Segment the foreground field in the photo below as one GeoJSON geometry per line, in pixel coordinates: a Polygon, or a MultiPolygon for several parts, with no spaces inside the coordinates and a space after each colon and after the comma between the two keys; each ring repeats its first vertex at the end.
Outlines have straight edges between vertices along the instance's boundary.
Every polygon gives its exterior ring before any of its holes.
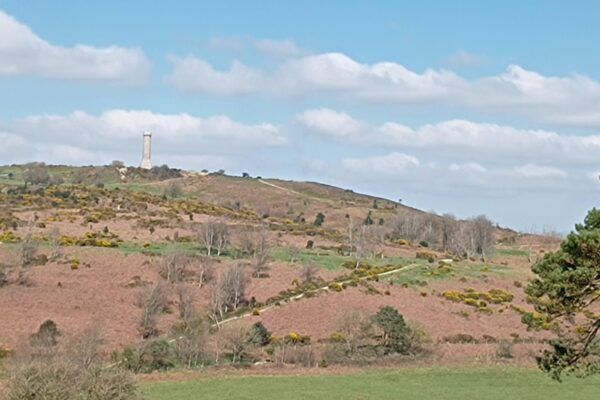
{"type": "Polygon", "coordinates": [[[440,368],[428,368],[343,375],[299,376],[243,376],[193,380],[195,381],[151,383],[144,386],[143,391],[146,397],[151,400],[226,399],[332,399],[354,400],[379,399],[429,399],[462,400],[472,398],[492,400],[526,399],[561,399],[578,400],[597,399],[600,388],[600,378],[596,377],[584,379],[570,378],[561,383],[555,382],[535,369],[513,368],[463,368],[458,369],[440,368]]]}

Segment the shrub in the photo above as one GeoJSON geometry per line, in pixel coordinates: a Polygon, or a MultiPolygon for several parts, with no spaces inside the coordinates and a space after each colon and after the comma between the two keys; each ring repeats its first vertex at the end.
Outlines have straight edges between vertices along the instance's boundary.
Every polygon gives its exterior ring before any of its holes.
{"type": "Polygon", "coordinates": [[[478,343],[478,340],[474,337],[472,335],[463,333],[459,333],[459,334],[452,335],[450,336],[446,336],[442,338],[442,342],[455,344],[462,343],[467,343],[474,344],[478,343]]]}
{"type": "Polygon", "coordinates": [[[373,321],[379,328],[382,332],[380,339],[381,344],[387,352],[393,352],[403,354],[408,354],[410,349],[408,341],[410,330],[403,317],[394,307],[386,306],[380,309],[377,314],[373,316],[373,321]]]}
{"type": "Polygon", "coordinates": [[[310,342],[310,336],[301,334],[296,332],[291,332],[284,337],[284,342],[287,343],[296,345],[297,344],[309,344],[310,342]]]}
{"type": "Polygon", "coordinates": [[[322,226],[325,220],[325,215],[321,212],[319,212],[316,216],[313,225],[318,227],[322,226]]]}
{"type": "Polygon", "coordinates": [[[259,321],[252,325],[249,331],[248,336],[249,336],[248,341],[252,344],[258,346],[264,346],[268,345],[271,341],[271,334],[268,330],[263,324],[263,323],[259,321]]]}
{"type": "Polygon", "coordinates": [[[87,335],[87,331],[72,344],[66,352],[62,350],[38,355],[34,353],[30,357],[18,360],[10,364],[3,399],[8,400],[68,400],[72,399],[99,400],[133,400],[139,398],[135,382],[130,373],[118,368],[106,368],[101,365],[96,346],[88,344],[97,343],[93,337],[87,335]]]}
{"type": "Polygon", "coordinates": [[[284,364],[288,364],[299,365],[305,367],[310,367],[316,364],[314,352],[311,346],[299,346],[301,347],[287,345],[283,345],[280,349],[279,356],[277,361],[284,364]]]}
{"type": "Polygon", "coordinates": [[[124,349],[121,355],[113,356],[114,360],[119,362],[121,366],[136,373],[150,373],[155,371],[167,370],[176,366],[176,357],[175,350],[171,344],[165,340],[153,340],[151,341],[143,342],[135,348],[129,347],[124,349]]]}
{"type": "Polygon", "coordinates": [[[498,346],[496,352],[496,356],[501,359],[510,359],[514,358],[513,349],[514,345],[513,345],[512,341],[506,340],[501,340],[498,342],[498,346]]]}
{"type": "Polygon", "coordinates": [[[39,326],[38,331],[30,336],[30,344],[35,347],[51,347],[56,346],[58,342],[58,338],[61,334],[59,331],[55,322],[51,320],[47,320],[39,326]]]}
{"type": "Polygon", "coordinates": [[[416,253],[416,258],[419,259],[424,259],[431,263],[433,263],[436,259],[437,257],[435,253],[427,251],[419,251],[417,252],[416,253]]]}

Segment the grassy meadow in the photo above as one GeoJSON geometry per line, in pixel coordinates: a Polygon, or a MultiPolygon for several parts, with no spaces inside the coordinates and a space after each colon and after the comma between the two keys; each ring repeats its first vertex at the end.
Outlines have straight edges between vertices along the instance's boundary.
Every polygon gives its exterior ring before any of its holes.
{"type": "Polygon", "coordinates": [[[300,400],[320,399],[337,400],[399,399],[444,400],[484,399],[489,400],[531,400],[544,399],[587,400],[597,399],[600,392],[600,377],[581,379],[570,377],[559,384],[537,370],[515,367],[505,368],[497,367],[475,368],[462,367],[456,368],[421,368],[342,375],[270,376],[240,376],[209,378],[187,381],[171,381],[147,384],[143,386],[143,393],[148,400],[191,400],[254,399],[269,400],[273,399],[300,400]]]}

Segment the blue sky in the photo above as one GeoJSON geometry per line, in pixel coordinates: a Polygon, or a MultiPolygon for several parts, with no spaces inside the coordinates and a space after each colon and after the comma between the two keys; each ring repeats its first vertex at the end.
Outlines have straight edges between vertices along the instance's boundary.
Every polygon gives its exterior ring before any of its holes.
{"type": "Polygon", "coordinates": [[[399,1],[251,2],[36,1],[0,1],[0,160],[2,164],[35,160],[53,163],[97,164],[119,159],[137,165],[142,130],[154,131],[154,162],[190,169],[225,169],[229,172],[325,182],[396,199],[423,209],[454,213],[461,217],[485,213],[501,224],[524,230],[569,230],[597,201],[599,193],[600,55],[596,50],[600,37],[598,1],[400,2],[399,1]]]}

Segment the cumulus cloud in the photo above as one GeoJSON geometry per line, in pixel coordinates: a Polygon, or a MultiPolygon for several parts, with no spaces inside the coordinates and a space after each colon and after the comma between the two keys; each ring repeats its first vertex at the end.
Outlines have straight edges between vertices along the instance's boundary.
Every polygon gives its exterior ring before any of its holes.
{"type": "MultiPolygon", "coordinates": [[[[600,83],[586,76],[578,74],[561,77],[549,76],[514,65],[509,65],[504,73],[476,79],[466,79],[449,70],[428,69],[422,72],[414,72],[396,62],[361,63],[341,53],[325,53],[302,56],[284,61],[272,70],[261,70],[236,62],[227,70],[219,71],[204,60],[191,56],[183,58],[172,57],[173,69],[170,79],[178,89],[189,92],[225,95],[256,94],[278,97],[317,96],[325,94],[366,102],[392,104],[438,104],[451,107],[490,112],[511,112],[542,123],[590,128],[600,128],[600,83]],[[219,81],[228,89],[218,90],[211,82],[211,78],[219,81]]],[[[472,63],[473,57],[464,53],[459,57],[464,63],[468,58],[472,63]]]]}
{"type": "Polygon", "coordinates": [[[413,166],[417,166],[420,164],[418,159],[416,157],[402,153],[395,152],[387,155],[364,158],[346,158],[341,161],[341,166],[346,170],[353,173],[365,174],[369,175],[378,174],[388,175],[403,172],[413,166]]]}
{"type": "Polygon", "coordinates": [[[342,139],[350,137],[354,137],[362,132],[367,126],[363,123],[355,119],[344,112],[338,112],[324,108],[318,109],[308,110],[296,116],[296,121],[311,130],[323,135],[338,139],[342,139]]]}
{"type": "Polygon", "coordinates": [[[347,114],[326,109],[306,110],[295,118],[306,129],[329,138],[351,140],[362,146],[392,147],[405,149],[410,148],[422,151],[435,152],[436,157],[444,157],[461,160],[466,158],[470,161],[478,160],[487,163],[507,164],[529,160],[543,165],[550,163],[561,165],[595,165],[598,161],[597,155],[600,151],[600,135],[562,135],[554,131],[522,129],[497,124],[481,123],[465,120],[452,120],[431,124],[427,124],[414,128],[395,122],[388,122],[378,125],[374,125],[358,120],[347,114]]]}
{"type": "Polygon", "coordinates": [[[169,59],[172,63],[174,68],[167,80],[180,90],[186,92],[204,93],[214,95],[220,95],[224,96],[249,94],[257,91],[263,83],[264,79],[260,71],[248,67],[238,61],[234,61],[228,71],[217,71],[210,64],[203,60],[190,56],[182,58],[175,56],[170,56],[169,59]]]}
{"type": "Polygon", "coordinates": [[[103,137],[113,140],[138,138],[144,130],[154,131],[163,141],[180,143],[186,141],[214,139],[223,140],[233,140],[253,146],[277,146],[282,144],[286,141],[277,126],[267,123],[252,125],[246,125],[235,121],[226,116],[221,115],[203,118],[184,113],[176,114],[161,114],[146,110],[125,110],[117,109],[104,112],[97,117],[82,111],[76,111],[66,116],[58,115],[36,115],[17,120],[6,125],[22,132],[46,132],[46,134],[59,135],[75,139],[85,137],[92,139],[103,137]]]}
{"type": "Polygon", "coordinates": [[[286,138],[279,127],[269,123],[245,124],[220,115],[204,118],[184,113],[178,114],[162,114],[144,110],[126,110],[116,109],[93,115],[79,110],[67,115],[36,115],[9,121],[0,121],[0,158],[6,162],[22,162],[34,160],[48,162],[82,164],[103,164],[119,158],[135,163],[141,148],[141,135],[146,129],[153,132],[154,153],[156,162],[190,168],[204,168],[219,165],[223,168],[236,164],[231,159],[252,153],[244,158],[245,162],[271,148],[276,149],[286,143],[286,138]]]}
{"type": "Polygon", "coordinates": [[[149,76],[151,67],[142,50],[138,48],[126,48],[115,46],[100,48],[80,44],[69,48],[51,44],[36,35],[30,28],[4,12],[0,10],[0,76],[34,76],[51,79],[70,80],[117,84],[122,85],[136,85],[145,82],[149,76]]]}
{"type": "Polygon", "coordinates": [[[567,173],[561,169],[552,166],[548,166],[532,164],[527,164],[522,166],[515,169],[517,173],[527,178],[553,177],[557,177],[561,178],[567,176],[567,173]]]}

